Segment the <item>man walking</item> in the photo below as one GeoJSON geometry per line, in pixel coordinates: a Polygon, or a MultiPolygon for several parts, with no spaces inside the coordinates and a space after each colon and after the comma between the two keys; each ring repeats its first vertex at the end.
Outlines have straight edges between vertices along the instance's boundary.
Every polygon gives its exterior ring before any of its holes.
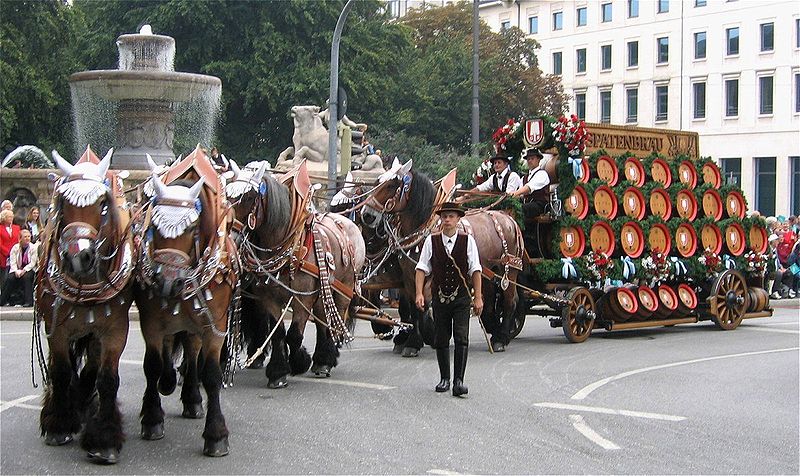
{"type": "Polygon", "coordinates": [[[440,374],[440,382],[435,388],[435,392],[445,392],[450,389],[450,368],[449,345],[451,334],[455,343],[454,358],[454,378],[452,388],[452,396],[462,396],[468,394],[468,389],[464,382],[464,378],[468,352],[469,334],[470,306],[474,308],[475,315],[480,315],[483,308],[481,289],[481,267],[477,246],[474,237],[457,232],[458,222],[466,213],[458,204],[447,202],[436,212],[440,215],[442,232],[426,237],[416,269],[415,280],[416,297],[415,301],[418,308],[424,310],[425,302],[423,294],[423,288],[426,276],[431,275],[432,305],[435,329],[433,346],[436,350],[440,374]],[[470,287],[475,294],[470,295],[470,287]]]}

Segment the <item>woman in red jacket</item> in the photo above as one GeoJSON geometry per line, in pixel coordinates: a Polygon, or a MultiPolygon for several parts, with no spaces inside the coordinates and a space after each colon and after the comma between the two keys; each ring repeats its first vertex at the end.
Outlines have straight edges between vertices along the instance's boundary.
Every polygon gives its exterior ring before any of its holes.
{"type": "Polygon", "coordinates": [[[19,242],[20,227],[13,224],[14,214],[12,210],[2,210],[0,213],[0,289],[5,281],[9,267],[8,261],[11,249],[15,244],[19,242]]]}

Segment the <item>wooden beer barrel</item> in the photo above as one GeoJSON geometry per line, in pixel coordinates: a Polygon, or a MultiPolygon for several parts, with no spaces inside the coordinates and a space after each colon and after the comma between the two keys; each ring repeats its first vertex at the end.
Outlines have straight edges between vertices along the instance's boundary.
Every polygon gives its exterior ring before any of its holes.
{"type": "Polygon", "coordinates": [[[690,189],[694,189],[697,184],[698,176],[697,171],[695,165],[690,160],[685,160],[681,162],[678,168],[678,174],[680,182],[686,185],[690,189]]]}
{"type": "Polygon", "coordinates": [[[721,197],[716,189],[709,189],[704,192],[702,198],[702,205],[705,216],[713,218],[716,220],[721,220],[723,213],[723,205],[721,197]]]}
{"type": "Polygon", "coordinates": [[[602,221],[598,221],[590,228],[590,236],[589,240],[591,249],[596,252],[601,252],[605,254],[610,258],[616,250],[616,241],[613,230],[607,222],[602,221]]]}
{"type": "Polygon", "coordinates": [[[749,306],[747,312],[759,312],[765,310],[769,305],[769,295],[766,290],[760,287],[748,287],[747,290],[749,297],[749,306]]]}
{"type": "Polygon", "coordinates": [[[697,201],[692,191],[687,189],[681,189],[676,195],[676,208],[679,216],[688,220],[693,220],[697,217],[698,206],[697,201]]]}
{"type": "Polygon", "coordinates": [[[638,258],[642,253],[644,249],[644,236],[643,231],[639,224],[631,220],[623,225],[620,231],[620,242],[623,253],[633,258],[638,258]]]}
{"type": "Polygon", "coordinates": [[[628,288],[622,287],[609,289],[598,301],[597,305],[599,313],[603,319],[610,320],[614,322],[624,322],[635,316],[639,308],[638,300],[633,291],[628,288]]]}
{"type": "MultiPolygon", "coordinates": [[[[585,156],[581,162],[580,166],[582,173],[580,178],[576,179],[578,183],[588,183],[591,179],[591,173],[588,158],[585,156]]],[[[557,174],[554,168],[554,172],[557,178],[557,174]]],[[[554,181],[551,183],[556,183],[557,179],[554,181]]],[[[555,158],[558,156],[554,156],[554,160],[555,158]]]]}
{"type": "Polygon", "coordinates": [[[596,171],[597,177],[606,182],[610,186],[615,186],[619,180],[619,171],[614,159],[608,156],[602,156],[598,158],[596,165],[596,171]]]}
{"type": "Polygon", "coordinates": [[[665,189],[657,188],[652,190],[649,200],[650,210],[652,214],[660,217],[666,221],[672,216],[672,203],[668,193],[665,189]]]}
{"type": "Polygon", "coordinates": [[[668,164],[665,160],[659,158],[653,161],[651,167],[651,177],[656,181],[661,183],[667,189],[672,183],[672,174],[668,164]]]}
{"type": "Polygon", "coordinates": [[[589,200],[586,192],[583,186],[579,185],[576,185],[570,195],[564,202],[564,210],[570,215],[578,219],[583,219],[588,215],[589,209],[589,200]]]}
{"type": "Polygon", "coordinates": [[[685,317],[696,309],[698,302],[698,298],[696,292],[687,284],[683,283],[678,285],[676,292],[678,299],[678,305],[676,309],[676,317],[685,317]]]}
{"type": "Polygon", "coordinates": [[[638,188],[634,187],[628,187],[623,193],[622,197],[623,209],[626,215],[637,220],[643,219],[646,213],[645,202],[644,196],[638,188]]]}
{"type": "Polygon", "coordinates": [[[724,232],[725,244],[729,253],[734,256],[741,256],[744,252],[746,248],[745,233],[743,227],[738,223],[734,222],[727,225],[724,232]]]}
{"type": "Polygon", "coordinates": [[[697,235],[692,225],[688,223],[682,223],[677,227],[675,234],[675,247],[680,255],[685,258],[693,256],[697,249],[697,235]]]}
{"type": "Polygon", "coordinates": [[[758,225],[752,225],[748,231],[750,249],[757,253],[761,253],[762,254],[766,252],[768,248],[768,237],[766,229],[758,225]]]}
{"type": "Polygon", "coordinates": [[[665,319],[673,316],[677,308],[679,301],[677,295],[673,289],[666,285],[662,285],[657,288],[656,293],[658,297],[659,305],[657,309],[652,316],[653,319],[665,319]]]}
{"type": "Polygon", "coordinates": [[[651,288],[647,286],[639,286],[636,291],[639,302],[639,307],[637,315],[640,319],[646,319],[651,317],[658,308],[659,302],[656,292],[651,288]]]}
{"type": "Polygon", "coordinates": [[[616,218],[618,211],[618,205],[617,198],[613,190],[608,185],[603,185],[596,188],[593,198],[595,212],[602,217],[610,220],[616,218]]]}
{"type": "Polygon", "coordinates": [[[728,193],[725,198],[725,208],[728,216],[732,218],[744,218],[746,213],[746,203],[744,198],[739,192],[734,190],[728,193]]]}
{"type": "Polygon", "coordinates": [[[719,228],[716,224],[708,223],[703,226],[700,233],[701,235],[701,242],[704,249],[709,249],[718,255],[721,251],[723,243],[723,239],[722,234],[719,228]]]}
{"type": "Polygon", "coordinates": [[[648,239],[649,249],[664,254],[670,254],[672,247],[672,241],[670,231],[666,224],[658,223],[651,226],[648,235],[648,239]]]}
{"type": "Polygon", "coordinates": [[[580,226],[565,226],[560,229],[560,242],[559,247],[563,257],[576,258],[582,255],[584,251],[586,242],[583,230],[580,226]]]}
{"type": "Polygon", "coordinates": [[[625,178],[629,181],[634,183],[636,187],[642,187],[646,181],[646,177],[643,165],[639,159],[635,157],[628,157],[625,161],[623,167],[625,178]]]}
{"type": "Polygon", "coordinates": [[[707,162],[702,166],[701,173],[703,178],[703,182],[711,185],[715,188],[720,188],[722,183],[721,174],[719,169],[717,165],[713,162],[707,162]]]}

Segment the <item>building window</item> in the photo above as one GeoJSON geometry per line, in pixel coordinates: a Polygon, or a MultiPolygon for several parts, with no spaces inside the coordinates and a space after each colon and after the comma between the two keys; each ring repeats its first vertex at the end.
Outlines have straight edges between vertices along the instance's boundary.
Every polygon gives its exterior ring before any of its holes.
{"type": "Polygon", "coordinates": [[[575,93],[576,109],[576,115],[581,119],[585,119],[586,113],[586,92],[575,93]]]}
{"type": "Polygon", "coordinates": [[[795,216],[800,215],[800,157],[796,156],[788,157],[791,165],[791,208],[790,213],[795,216]]]}
{"type": "Polygon", "coordinates": [[[576,73],[586,73],[586,48],[576,49],[576,73]]]}
{"type": "Polygon", "coordinates": [[[669,12],[669,0],[658,0],[658,13],[664,13],[669,12]]]}
{"type": "Polygon", "coordinates": [[[771,216],[775,214],[776,182],[776,157],[754,157],[755,171],[755,193],[756,205],[755,209],[759,211],[762,216],[771,216]]]}
{"type": "Polygon", "coordinates": [[[774,23],[766,23],[760,25],[760,46],[762,52],[770,51],[774,50],[774,23]]]}
{"type": "Polygon", "coordinates": [[[737,27],[726,29],[726,53],[728,56],[735,55],[739,55],[739,28],[737,27]]]}
{"type": "Polygon", "coordinates": [[[724,81],[725,87],[725,117],[734,117],[738,116],[738,79],[728,79],[724,81]]]}
{"type": "Polygon", "coordinates": [[[577,26],[586,26],[587,24],[587,8],[585,7],[580,7],[582,8],[577,8],[576,14],[577,18],[577,26]]]}
{"type": "Polygon", "coordinates": [[[611,45],[601,45],[601,70],[610,70],[612,63],[612,49],[611,45]]]}
{"type": "Polygon", "coordinates": [[[511,26],[511,24],[510,20],[505,20],[501,22],[501,25],[500,30],[503,31],[509,30],[511,26]]]}
{"type": "Polygon", "coordinates": [[[693,84],[693,117],[696,119],[704,119],[706,116],[706,82],[698,82],[693,84]]]}
{"type": "Polygon", "coordinates": [[[656,87],[656,114],[655,119],[658,123],[658,121],[666,121],[668,118],[668,85],[661,85],[656,87]]]}
{"type": "Polygon", "coordinates": [[[631,41],[627,43],[628,58],[627,63],[628,67],[634,67],[638,66],[638,41],[631,41]]]}
{"type": "Polygon", "coordinates": [[[563,26],[563,12],[557,12],[553,13],[553,30],[562,30],[563,26]]]}
{"type": "Polygon", "coordinates": [[[611,123],[611,90],[605,91],[600,91],[600,123],[611,123]]]}
{"type": "Polygon", "coordinates": [[[763,115],[769,115],[773,114],[773,76],[761,76],[758,78],[759,82],[759,113],[763,115]]]}
{"type": "Polygon", "coordinates": [[[741,158],[722,158],[720,161],[720,167],[723,178],[723,184],[740,186],[741,178],[741,158]]]}
{"type": "Polygon", "coordinates": [[[639,0],[628,0],[628,18],[637,18],[639,15],[639,0]]]}
{"type": "Polygon", "coordinates": [[[538,16],[532,16],[534,17],[529,17],[528,21],[529,25],[529,34],[537,34],[538,32],[538,16]]]}
{"type": "Polygon", "coordinates": [[[694,59],[706,59],[706,32],[698,32],[694,34],[694,59]]]}
{"type": "Polygon", "coordinates": [[[795,91],[795,113],[800,113],[800,73],[794,73],[795,91]]]}
{"type": "Polygon", "coordinates": [[[626,112],[627,110],[626,119],[626,123],[636,123],[638,119],[638,88],[627,88],[626,91],[626,112]]]}
{"type": "Polygon", "coordinates": [[[667,63],[669,59],[669,37],[662,37],[657,39],[657,64],[667,63]]]}
{"type": "Polygon", "coordinates": [[[601,10],[602,14],[601,16],[602,22],[611,22],[612,20],[612,4],[610,3],[605,3],[601,5],[601,10]]]}
{"type": "Polygon", "coordinates": [[[695,0],[695,7],[702,7],[706,6],[707,2],[706,0],[695,0]]]}
{"type": "Polygon", "coordinates": [[[562,75],[562,52],[555,52],[552,54],[553,62],[553,75],[562,75]]]}
{"type": "Polygon", "coordinates": [[[800,19],[796,19],[795,24],[795,28],[796,36],[795,34],[796,40],[796,48],[800,48],[800,19]]]}

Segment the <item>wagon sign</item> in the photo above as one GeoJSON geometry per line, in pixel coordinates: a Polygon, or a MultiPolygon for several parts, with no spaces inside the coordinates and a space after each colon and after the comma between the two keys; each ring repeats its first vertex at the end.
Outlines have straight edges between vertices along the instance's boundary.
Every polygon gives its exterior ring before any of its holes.
{"type": "Polygon", "coordinates": [[[542,119],[532,119],[525,122],[525,132],[524,139],[528,147],[535,147],[540,145],[544,136],[544,124],[542,119]]]}

